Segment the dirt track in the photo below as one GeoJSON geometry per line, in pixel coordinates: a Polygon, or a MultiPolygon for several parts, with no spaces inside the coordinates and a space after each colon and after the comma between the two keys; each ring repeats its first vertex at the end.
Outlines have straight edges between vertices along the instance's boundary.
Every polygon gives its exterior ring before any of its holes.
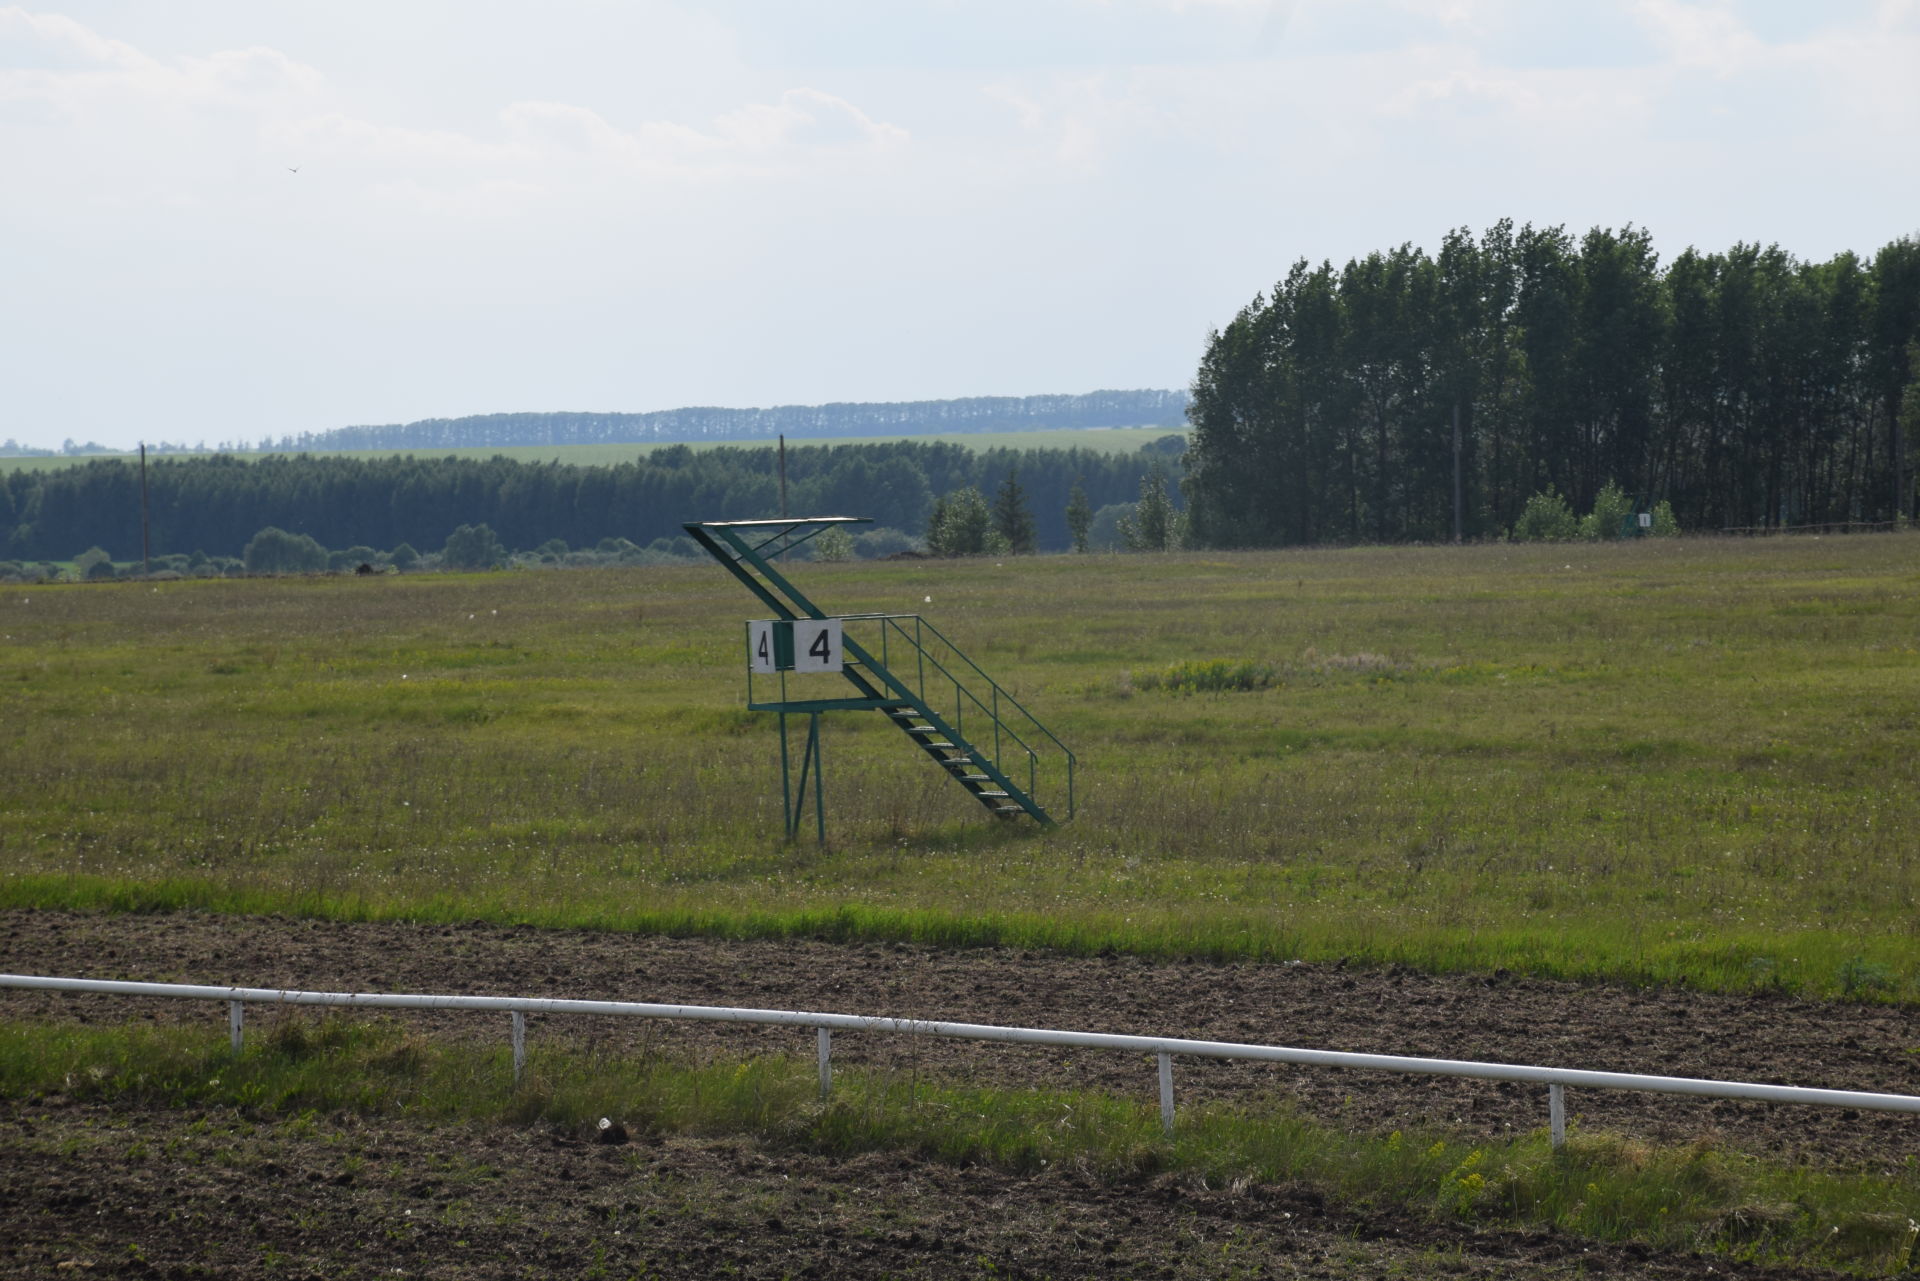
{"type": "MultiPolygon", "coordinates": [[[[880,1175],[737,1144],[674,1143],[617,1150],[460,1130],[421,1135],[389,1122],[340,1122],[395,1158],[417,1148],[442,1165],[493,1164],[505,1172],[458,1195],[414,1197],[403,1177],[315,1200],[341,1143],[299,1143],[268,1128],[226,1142],[269,1146],[270,1177],[227,1188],[198,1165],[182,1180],[122,1159],[48,1158],[41,1140],[80,1120],[88,1134],[125,1126],[128,1143],[178,1130],[168,1116],[10,1105],[0,1188],[0,1230],[44,1266],[61,1248],[62,1205],[107,1206],[122,1200],[212,1222],[253,1223],[269,1244],[228,1259],[221,1274],[253,1276],[262,1249],[274,1249],[320,1275],[367,1221],[414,1202],[444,1219],[451,1201],[479,1201],[495,1217],[520,1204],[562,1207],[551,1258],[527,1253],[525,1230],[464,1228],[490,1244],[428,1249],[420,1228],[370,1239],[361,1252],[410,1274],[464,1277],[561,1274],[579,1269],[584,1241],[596,1239],[628,1268],[648,1260],[665,1275],[708,1275],[729,1260],[748,1274],[973,1275],[984,1258],[1006,1275],[1224,1275],[1241,1259],[1259,1276],[1365,1276],[1447,1252],[1463,1275],[1697,1275],[1701,1263],[1581,1250],[1553,1237],[1487,1235],[1367,1221],[1293,1190],[1232,1194],[1163,1184],[1132,1190],[903,1164],[880,1175]],[[650,1244],[640,1253],[606,1235],[625,1220],[650,1244]]],[[[805,1009],[1091,1029],[1920,1093],[1920,1013],[1759,995],[1741,998],[1319,966],[1222,966],[879,946],[680,940],[483,926],[427,927],[200,916],[111,917],[25,911],[0,913],[0,969],[15,972],[280,987],[550,995],[805,1009]]],[[[1544,1089],[1361,1072],[1180,1062],[1180,1098],[1282,1094],[1322,1117],[1363,1130],[1426,1127],[1493,1135],[1545,1123],[1544,1089]]],[[[1895,1167],[1920,1151],[1920,1124],[1912,1117],[1575,1091],[1568,1100],[1575,1122],[1672,1142],[1709,1134],[1728,1146],[1823,1164],[1895,1167]]],[[[1146,1057],[841,1034],[835,1059],[1007,1083],[1091,1087],[1152,1098],[1153,1066],[1146,1057]]],[[[697,1053],[811,1048],[789,1030],[534,1018],[530,1035],[588,1036],[610,1046],[668,1039],[697,1053]]],[[[88,1020],[224,1018],[219,1008],[192,1003],[6,993],[0,1017],[88,1020]]],[[[434,1014],[434,1035],[504,1038],[501,1018],[434,1014]]],[[[82,1232],[72,1258],[102,1248],[82,1232]]]]}

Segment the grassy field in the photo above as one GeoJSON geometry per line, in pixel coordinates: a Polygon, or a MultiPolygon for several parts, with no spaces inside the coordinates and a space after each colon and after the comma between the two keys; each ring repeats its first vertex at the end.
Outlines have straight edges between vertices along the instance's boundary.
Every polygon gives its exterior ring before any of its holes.
{"type": "Polygon", "coordinates": [[[871,713],[827,718],[828,848],[782,842],[773,717],[743,710],[743,619],[763,613],[718,567],[20,587],[0,597],[0,903],[307,912],[347,917],[476,918],[737,934],[889,937],[1215,956],[1326,958],[1920,1000],[1920,800],[1914,744],[1920,652],[1920,537],[1432,548],[803,566],[801,584],[831,610],[923,612],[1052,725],[1082,757],[1081,817],[1049,833],[994,823],[871,713]],[[1174,664],[1213,660],[1272,671],[1267,689],[1184,695],[1150,687],[1174,664]]]}
{"type": "MultiPolygon", "coordinates": [[[[960,445],[981,452],[993,449],[1083,449],[1106,453],[1130,453],[1169,434],[1184,434],[1185,428],[1163,426],[1122,428],[1047,428],[1004,432],[915,434],[907,436],[796,438],[789,441],[789,448],[884,443],[906,440],[960,445]]],[[[573,465],[606,465],[632,461],[678,442],[587,445],[479,447],[437,449],[324,451],[330,456],[380,458],[410,455],[485,459],[500,456],[523,462],[557,462],[573,465]]],[[[0,470],[50,470],[83,464],[93,458],[137,459],[137,453],[42,457],[0,456],[0,470]]],[[[772,446],[772,440],[686,442],[696,451],[720,447],[754,448],[772,446]]],[[[268,455],[242,452],[241,457],[256,458],[268,455]]]]}

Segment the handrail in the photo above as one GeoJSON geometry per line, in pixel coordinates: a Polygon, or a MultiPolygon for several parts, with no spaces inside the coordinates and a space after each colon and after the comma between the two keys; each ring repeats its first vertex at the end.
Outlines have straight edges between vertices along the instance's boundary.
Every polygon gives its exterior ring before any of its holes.
{"type": "Polygon", "coordinates": [[[901,1033],[980,1041],[1149,1052],[1158,1056],[1163,1121],[1170,1132],[1173,1114],[1170,1058],[1175,1054],[1220,1059],[1392,1071],[1411,1074],[1529,1082],[1550,1086],[1551,1131],[1555,1147],[1564,1140],[1564,1087],[1578,1086],[1920,1114],[1920,1096],[1461,1060],[1319,1050],[1229,1042],[802,1011],[574,999],[428,994],[348,993],[0,974],[0,988],[182,998],[229,1002],[234,1051],[241,1049],[239,1008],[243,1003],[509,1012],[514,1015],[516,1080],[522,1067],[523,1018],[526,1013],[606,1015],[806,1027],[819,1031],[822,1092],[830,1086],[830,1033],[835,1030],[901,1033]]]}
{"type": "MultiPolygon", "coordinates": [[[[1074,810],[1077,757],[1051,729],[987,673],[939,629],[917,614],[872,613],[841,615],[846,623],[873,622],[881,624],[883,656],[887,634],[896,633],[912,647],[921,661],[932,666],[936,675],[951,683],[957,696],[962,696],[994,725],[996,734],[993,750],[995,769],[1002,769],[1003,752],[998,738],[1003,731],[1026,756],[1029,767],[1029,795],[1037,784],[1039,762],[1047,759],[1008,718],[1007,707],[1052,744],[1064,758],[1066,798],[1069,817],[1074,810]],[[991,704],[930,649],[924,633],[929,633],[950,658],[959,660],[992,692],[995,701],[991,704]],[[912,621],[912,632],[905,624],[912,621]]],[[[927,672],[917,664],[911,688],[922,701],[931,703],[927,688],[927,672]]]]}
{"type": "MultiPolygon", "coordinates": [[[[905,629],[900,626],[900,620],[910,619],[933,636],[989,686],[1001,695],[1023,716],[1068,756],[1074,755],[1057,736],[1016,698],[988,674],[948,637],[919,614],[875,613],[844,615],[847,620],[879,620],[890,622],[905,636],[905,629]]],[[[916,636],[915,643],[923,648],[922,642],[916,636]]]]}

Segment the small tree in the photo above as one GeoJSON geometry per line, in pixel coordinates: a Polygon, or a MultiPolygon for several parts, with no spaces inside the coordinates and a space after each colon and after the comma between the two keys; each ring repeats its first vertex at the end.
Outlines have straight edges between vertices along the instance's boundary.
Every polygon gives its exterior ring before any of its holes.
{"type": "Polygon", "coordinates": [[[1127,548],[1134,551],[1170,551],[1178,547],[1180,523],[1167,489],[1165,465],[1156,459],[1140,483],[1140,498],[1130,517],[1122,517],[1120,525],[1120,534],[1127,548]]]}
{"type": "Polygon", "coordinates": [[[1681,532],[1670,502],[1662,499],[1652,510],[1652,524],[1649,532],[1652,537],[1678,537],[1681,532]]]}
{"type": "Polygon", "coordinates": [[[490,569],[499,566],[506,559],[506,550],[489,526],[483,523],[479,525],[462,525],[449,535],[442,552],[442,563],[450,568],[471,570],[490,569]]]}
{"type": "Polygon", "coordinates": [[[1093,513],[1081,482],[1077,478],[1070,494],[1066,510],[1066,521],[1072,536],[1073,551],[1083,554],[1089,551],[1088,538],[1093,519],[1093,513]]]}
{"type": "Polygon", "coordinates": [[[270,526],[258,532],[245,546],[242,559],[246,572],[269,574],[322,571],[327,567],[328,551],[309,535],[292,533],[270,526]]]}
{"type": "Polygon", "coordinates": [[[927,541],[929,552],[935,556],[950,557],[982,554],[989,550],[989,535],[993,533],[991,513],[984,498],[975,487],[966,486],[943,497],[935,504],[936,523],[929,527],[927,541]]]}
{"type": "Polygon", "coordinates": [[[1023,490],[1017,479],[1017,467],[1010,467],[1008,473],[996,492],[992,514],[993,529],[1004,541],[1006,549],[1011,554],[1031,554],[1037,549],[1037,530],[1023,490]]]}
{"type": "Polygon", "coordinates": [[[1563,541],[1578,537],[1580,525],[1565,497],[1557,493],[1549,483],[1548,488],[1530,497],[1513,527],[1511,536],[1518,541],[1563,541]]]}
{"type": "Polygon", "coordinates": [[[420,559],[419,553],[407,542],[401,541],[391,552],[388,559],[395,568],[404,572],[416,568],[420,559]]]}

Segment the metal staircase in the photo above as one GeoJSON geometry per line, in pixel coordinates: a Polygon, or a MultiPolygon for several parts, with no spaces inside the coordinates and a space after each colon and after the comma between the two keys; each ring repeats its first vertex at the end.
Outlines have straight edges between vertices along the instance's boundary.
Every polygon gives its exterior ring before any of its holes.
{"type": "MultiPolygon", "coordinates": [[[[839,673],[855,691],[852,697],[791,698],[788,680],[791,661],[771,678],[779,683],[778,698],[758,699],[750,670],[748,708],[814,716],[808,764],[817,759],[817,715],[830,709],[879,711],[912,743],[996,817],[1010,821],[1025,815],[1048,827],[1055,823],[1054,809],[1073,816],[1076,757],[1055,735],[923,617],[907,614],[840,615],[844,661],[839,673]]],[[[780,554],[835,526],[866,522],[865,518],[815,517],[685,523],[686,532],[783,621],[830,618],[775,568],[780,554]]],[[[798,811],[789,809],[789,835],[797,827],[798,811]]],[[[801,794],[804,805],[806,766],[802,766],[801,794]]]]}

